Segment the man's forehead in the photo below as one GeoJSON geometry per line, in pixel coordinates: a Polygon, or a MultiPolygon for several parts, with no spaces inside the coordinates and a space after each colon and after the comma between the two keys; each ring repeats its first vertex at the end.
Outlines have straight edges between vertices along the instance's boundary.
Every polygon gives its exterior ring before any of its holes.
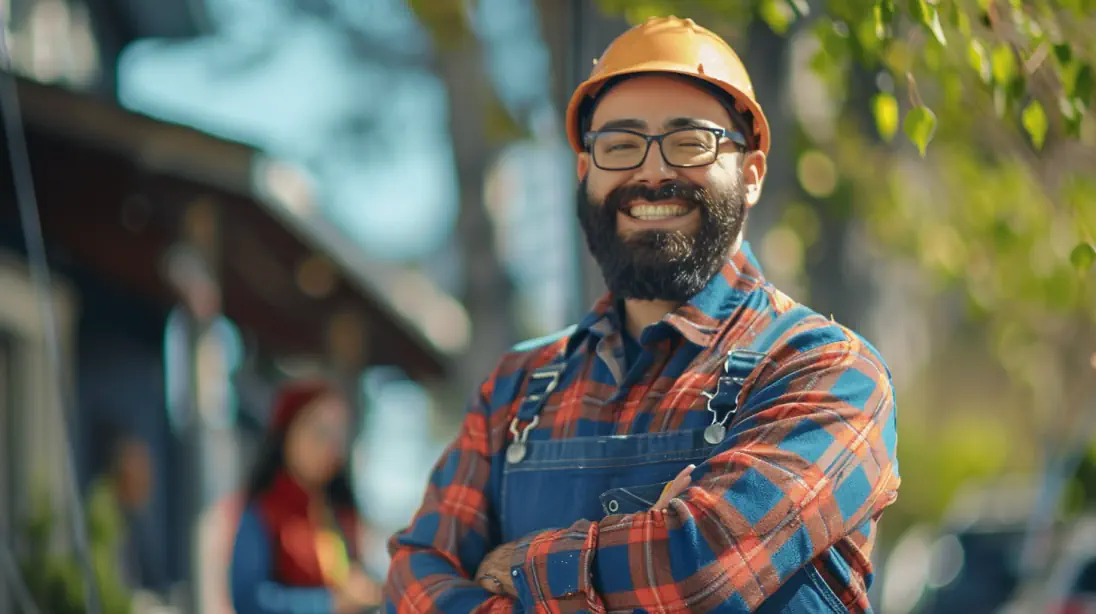
{"type": "Polygon", "coordinates": [[[684,79],[658,75],[644,75],[625,80],[602,94],[593,113],[591,125],[592,129],[606,129],[610,123],[616,128],[625,128],[641,130],[658,128],[669,129],[684,127],[708,127],[731,128],[729,113],[723,103],[699,86],[690,83],[684,79]]]}
{"type": "Polygon", "coordinates": [[[643,118],[631,117],[608,119],[599,125],[595,123],[595,128],[599,130],[626,129],[642,131],[660,128],[666,130],[671,130],[683,128],[726,128],[718,122],[702,117],[680,116],[668,118],[660,122],[650,122],[643,118]]]}

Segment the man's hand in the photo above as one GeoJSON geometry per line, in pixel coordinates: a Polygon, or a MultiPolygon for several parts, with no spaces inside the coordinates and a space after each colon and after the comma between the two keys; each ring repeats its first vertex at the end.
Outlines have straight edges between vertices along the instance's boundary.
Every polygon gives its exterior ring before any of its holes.
{"type": "Polygon", "coordinates": [[[512,542],[501,545],[486,556],[481,563],[475,577],[475,581],[483,588],[494,594],[517,597],[517,593],[512,581],[510,569],[511,565],[511,560],[516,544],[512,542]]]}
{"type": "MultiPolygon", "coordinates": [[[[513,554],[516,544],[512,542],[500,546],[487,555],[481,563],[475,577],[475,581],[483,588],[492,593],[500,595],[517,596],[511,577],[510,570],[513,554]]],[[[691,474],[696,466],[690,464],[686,467],[665,487],[658,500],[651,509],[655,511],[665,511],[670,501],[684,492],[691,485],[691,474]]]]}
{"type": "Polygon", "coordinates": [[[652,511],[666,511],[670,501],[684,492],[691,485],[691,473],[695,469],[695,465],[690,464],[683,469],[671,482],[666,485],[658,500],[652,508],[652,511]]]}

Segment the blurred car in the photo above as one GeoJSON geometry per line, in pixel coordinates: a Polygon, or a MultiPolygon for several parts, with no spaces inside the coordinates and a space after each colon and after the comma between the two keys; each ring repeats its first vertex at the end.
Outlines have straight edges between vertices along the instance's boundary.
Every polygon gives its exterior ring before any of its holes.
{"type": "Polygon", "coordinates": [[[989,527],[974,526],[941,535],[935,542],[929,568],[927,589],[916,611],[921,614],[995,614],[1013,595],[1020,585],[1020,569],[1018,563],[1026,532],[1024,525],[1009,527],[989,527]]]}
{"type": "Polygon", "coordinates": [[[1022,580],[1021,557],[1028,531],[1028,520],[1039,490],[1028,478],[1016,478],[970,487],[958,493],[939,527],[913,527],[896,545],[884,564],[881,611],[891,614],[997,614],[1013,598],[1022,580]]]}
{"type": "Polygon", "coordinates": [[[1047,610],[1049,614],[1096,614],[1096,555],[1090,555],[1069,573],[1069,590],[1060,603],[1051,603],[1047,610]]]}
{"type": "Polygon", "coordinates": [[[1061,538],[1050,560],[1046,570],[1027,579],[1017,593],[1016,597],[1000,610],[999,614],[1096,614],[1096,515],[1088,514],[1070,522],[1061,533],[1061,538]]]}

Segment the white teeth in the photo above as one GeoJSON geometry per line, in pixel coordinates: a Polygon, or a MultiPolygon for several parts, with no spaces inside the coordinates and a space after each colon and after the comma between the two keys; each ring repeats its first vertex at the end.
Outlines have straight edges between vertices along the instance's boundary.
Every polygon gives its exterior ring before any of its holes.
{"type": "Polygon", "coordinates": [[[660,220],[685,215],[689,211],[687,207],[679,205],[639,205],[631,207],[628,211],[628,214],[635,218],[643,220],[660,220]]]}

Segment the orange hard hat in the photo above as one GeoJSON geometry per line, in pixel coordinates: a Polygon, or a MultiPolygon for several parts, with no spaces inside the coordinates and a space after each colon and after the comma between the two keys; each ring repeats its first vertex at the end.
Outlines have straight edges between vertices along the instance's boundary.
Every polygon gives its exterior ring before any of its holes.
{"type": "Polygon", "coordinates": [[[693,20],[670,16],[651,18],[618,36],[595,63],[589,78],[577,87],[570,100],[566,115],[568,141],[576,152],[584,151],[581,127],[585,103],[595,97],[604,83],[616,77],[641,73],[672,73],[702,80],[726,92],[734,101],[736,110],[752,117],[753,143],[757,149],[767,154],[770,146],[770,132],[767,120],[755,97],[753,88],[745,67],[736,53],[724,40],[711,31],[696,24],[693,20]]]}

